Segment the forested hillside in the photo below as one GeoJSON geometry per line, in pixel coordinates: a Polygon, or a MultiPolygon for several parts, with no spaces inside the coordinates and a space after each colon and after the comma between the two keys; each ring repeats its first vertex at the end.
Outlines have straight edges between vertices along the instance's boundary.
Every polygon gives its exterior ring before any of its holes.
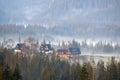
{"type": "Polygon", "coordinates": [[[105,66],[104,61],[99,61],[96,67],[90,64],[92,63],[88,62],[82,64],[78,63],[70,64],[69,61],[63,60],[62,60],[58,57],[53,56],[55,55],[50,56],[39,54],[38,54],[35,56],[24,57],[16,55],[13,55],[13,52],[10,50],[4,49],[0,49],[0,80],[120,80],[120,62],[118,62],[113,58],[111,58],[111,61],[106,65],[105,66]]]}
{"type": "Polygon", "coordinates": [[[70,39],[77,38],[79,39],[84,38],[88,38],[86,39],[93,38],[95,39],[100,38],[109,39],[114,40],[119,39],[120,35],[119,36],[120,32],[119,33],[120,29],[120,26],[116,25],[112,25],[98,24],[100,25],[96,24],[86,24],[86,23],[84,24],[80,23],[82,24],[74,25],[69,24],[63,25],[59,25],[52,27],[48,27],[48,28],[42,25],[17,25],[13,24],[9,25],[0,25],[0,34],[1,38],[5,38],[3,37],[9,38],[7,37],[13,38],[12,36],[14,35],[14,39],[19,37],[17,36],[20,34],[23,39],[26,37],[32,36],[36,37],[40,39],[42,38],[42,39],[44,38],[48,40],[56,40],[56,37],[59,36],[62,38],[63,37],[67,37],[65,36],[72,38],[70,39]],[[95,26],[97,27],[92,27],[95,26]]]}

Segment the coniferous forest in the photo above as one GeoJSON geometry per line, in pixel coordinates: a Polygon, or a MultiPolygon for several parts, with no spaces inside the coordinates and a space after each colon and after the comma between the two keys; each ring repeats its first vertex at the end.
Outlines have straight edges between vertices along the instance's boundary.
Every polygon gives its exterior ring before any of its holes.
{"type": "Polygon", "coordinates": [[[0,0],[0,80],[120,80],[120,0],[0,0]]]}
{"type": "Polygon", "coordinates": [[[103,60],[102,62],[102,60],[97,63],[96,67],[93,67],[90,62],[86,62],[82,64],[78,63],[72,63],[72,64],[65,60],[62,60],[54,55],[49,56],[41,54],[37,54],[34,56],[22,57],[24,56],[13,55],[13,51],[12,50],[4,49],[0,49],[0,80],[120,80],[120,62],[117,62],[112,56],[110,63],[106,63],[108,64],[106,66],[103,60]]]}

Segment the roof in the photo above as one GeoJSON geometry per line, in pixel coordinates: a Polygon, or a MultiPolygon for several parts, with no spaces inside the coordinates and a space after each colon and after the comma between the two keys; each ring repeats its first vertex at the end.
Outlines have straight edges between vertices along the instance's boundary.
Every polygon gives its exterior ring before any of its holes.
{"type": "Polygon", "coordinates": [[[69,48],[69,51],[73,54],[81,54],[80,48],[69,48]]]}
{"type": "Polygon", "coordinates": [[[63,53],[65,54],[69,51],[67,49],[58,49],[57,52],[59,53],[63,53]]]}
{"type": "Polygon", "coordinates": [[[67,49],[58,49],[57,51],[58,53],[62,53],[67,54],[65,53],[70,52],[72,54],[81,54],[80,48],[69,48],[67,49]]]}
{"type": "Polygon", "coordinates": [[[43,44],[39,47],[44,49],[49,48],[47,49],[52,50],[52,48],[50,44],[43,44]]]}
{"type": "Polygon", "coordinates": [[[18,43],[15,48],[15,49],[20,50],[22,50],[24,44],[20,43],[18,43]]]}

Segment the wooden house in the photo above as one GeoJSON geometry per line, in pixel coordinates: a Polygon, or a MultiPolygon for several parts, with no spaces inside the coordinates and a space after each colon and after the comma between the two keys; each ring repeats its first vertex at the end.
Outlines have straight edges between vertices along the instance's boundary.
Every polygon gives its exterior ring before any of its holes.
{"type": "Polygon", "coordinates": [[[52,49],[51,44],[41,44],[40,49],[40,53],[44,53],[47,54],[51,53],[52,55],[53,51],[53,47],[52,49]]]}
{"type": "Polygon", "coordinates": [[[59,49],[56,51],[56,55],[62,58],[68,59],[79,55],[81,54],[81,52],[79,48],[70,48],[66,49],[59,49]]]}

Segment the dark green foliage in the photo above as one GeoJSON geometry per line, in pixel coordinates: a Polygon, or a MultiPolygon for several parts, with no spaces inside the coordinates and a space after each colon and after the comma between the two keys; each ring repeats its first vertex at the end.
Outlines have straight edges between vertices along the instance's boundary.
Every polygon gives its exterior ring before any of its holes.
{"type": "Polygon", "coordinates": [[[120,62],[118,62],[117,67],[118,76],[118,80],[120,80],[120,62]]]}
{"type": "Polygon", "coordinates": [[[2,64],[0,64],[0,80],[4,80],[3,68],[2,64]]]}
{"type": "Polygon", "coordinates": [[[97,74],[97,80],[106,80],[105,75],[106,77],[106,70],[105,72],[104,62],[103,61],[99,61],[97,65],[97,69],[98,73],[97,72],[98,76],[97,74]]]}
{"type": "Polygon", "coordinates": [[[19,65],[16,63],[15,69],[14,69],[12,77],[12,80],[21,80],[22,78],[21,73],[20,75],[19,65]]]}
{"type": "Polygon", "coordinates": [[[115,62],[115,60],[112,56],[111,62],[109,66],[107,66],[108,70],[107,71],[108,79],[111,80],[118,80],[118,73],[117,68],[115,62]]]}
{"type": "Polygon", "coordinates": [[[80,79],[78,80],[88,80],[89,78],[89,74],[88,73],[86,64],[83,64],[82,69],[81,67],[80,79]]]}
{"type": "Polygon", "coordinates": [[[19,65],[16,64],[14,71],[13,70],[12,72],[13,68],[11,69],[10,66],[11,65],[12,65],[11,67],[15,65],[13,65],[11,63],[11,62],[14,57],[13,56],[11,53],[13,51],[6,49],[0,49],[0,55],[5,57],[2,58],[4,58],[2,62],[0,60],[0,80],[20,80],[21,78],[21,76],[19,70],[19,65]],[[12,59],[10,59],[11,57],[12,59]],[[6,62],[7,62],[7,63],[6,64],[6,62]],[[16,77],[16,78],[15,79],[15,77],[16,77]]]}
{"type": "Polygon", "coordinates": [[[70,71],[70,80],[80,80],[81,68],[80,64],[78,62],[77,65],[72,65],[70,71]]]}
{"type": "Polygon", "coordinates": [[[12,72],[8,64],[6,64],[4,68],[4,79],[7,80],[12,80],[12,72]]]}
{"type": "Polygon", "coordinates": [[[11,50],[5,49],[0,49],[0,55],[3,55],[4,57],[4,61],[0,62],[0,80],[120,80],[120,62],[116,62],[114,58],[111,59],[111,62],[106,65],[105,65],[103,61],[99,61],[96,67],[92,67],[94,66],[90,64],[92,63],[83,63],[83,65],[81,65],[78,63],[71,64],[68,62],[64,60],[62,60],[58,57],[54,56],[56,55],[51,55],[47,56],[43,54],[36,54],[35,56],[31,57],[32,56],[25,57],[13,55],[11,50]]]}

